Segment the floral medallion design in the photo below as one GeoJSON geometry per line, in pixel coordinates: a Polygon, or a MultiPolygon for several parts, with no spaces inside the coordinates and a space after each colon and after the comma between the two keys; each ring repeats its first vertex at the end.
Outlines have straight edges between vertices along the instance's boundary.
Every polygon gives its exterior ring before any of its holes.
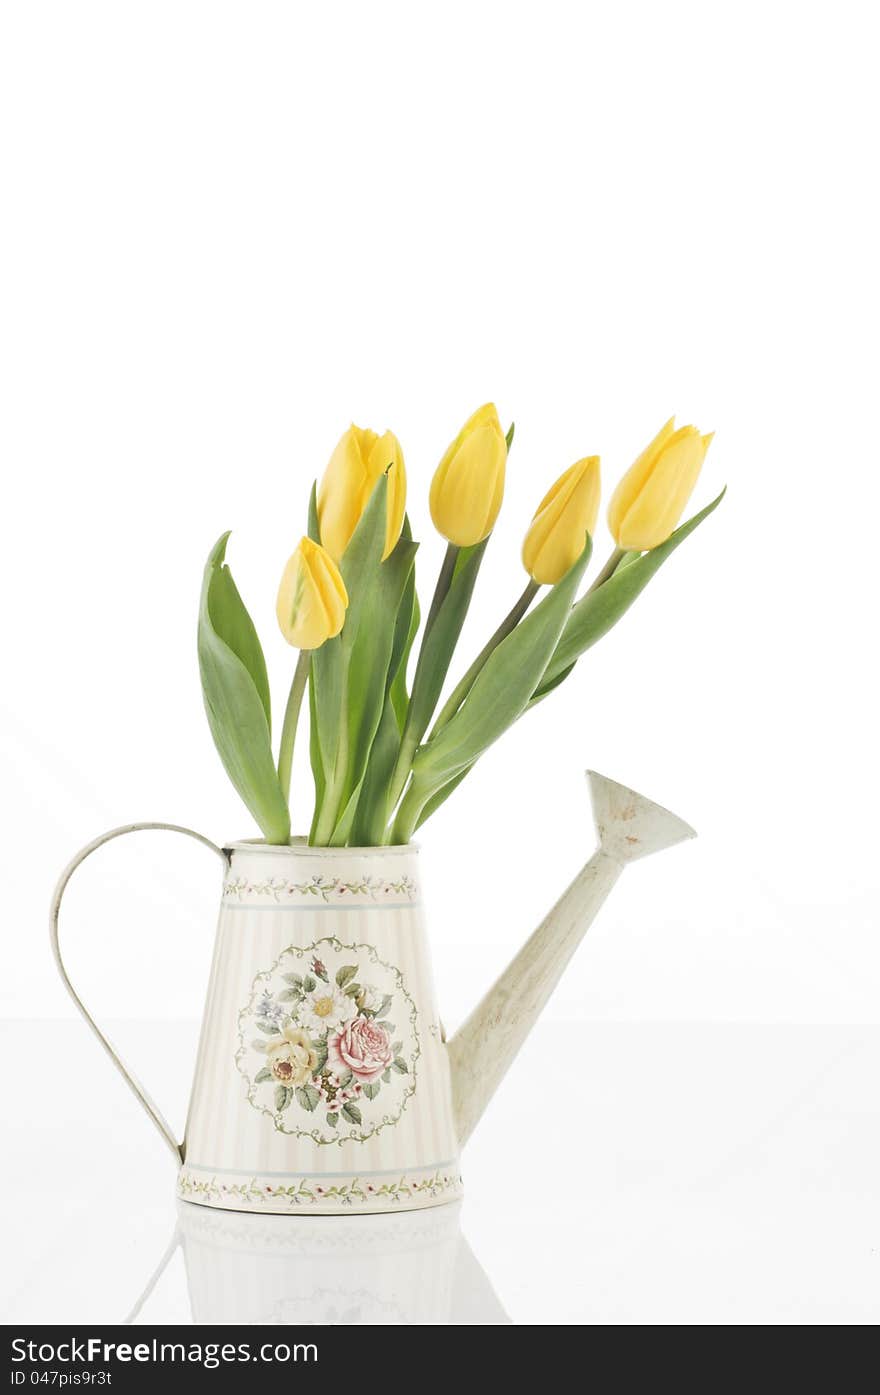
{"type": "Polygon", "coordinates": [[[335,937],[326,937],[306,947],[288,946],[270,968],[255,977],[250,1000],[239,1016],[239,1045],[235,1063],[247,1082],[247,1100],[270,1118],[279,1132],[308,1137],[318,1144],[361,1142],[398,1121],[415,1088],[417,1063],[420,1052],[417,1010],[397,967],[380,959],[374,947],[364,944],[343,944],[335,937]]]}

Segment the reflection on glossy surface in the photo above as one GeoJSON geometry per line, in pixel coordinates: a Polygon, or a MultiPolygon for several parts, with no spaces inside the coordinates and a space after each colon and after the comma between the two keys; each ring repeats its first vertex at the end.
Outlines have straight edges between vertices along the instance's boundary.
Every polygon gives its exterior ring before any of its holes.
{"type": "MultiPolygon", "coordinates": [[[[522,1057],[527,1096],[547,1094],[547,1060],[581,1061],[581,1111],[570,1110],[553,1185],[544,1173],[546,1142],[531,1137],[517,1165],[506,1165],[517,1094],[490,1112],[469,1152],[462,1226],[515,1322],[527,1324],[877,1324],[880,1232],[880,1027],[568,1022],[561,1019],[537,1027],[538,1041],[522,1057]]],[[[12,1071],[0,1133],[0,1153],[8,1165],[0,1258],[0,1312],[6,1324],[91,1325],[121,1321],[155,1269],[177,1223],[165,1151],[144,1144],[140,1119],[121,1088],[114,1108],[92,1110],[91,1093],[100,1083],[92,1045],[76,1021],[51,1023],[53,1050],[64,1063],[65,1086],[52,1097],[51,1115],[31,1080],[12,1071]]],[[[296,1215],[247,1219],[240,1263],[253,1267],[251,1237],[267,1224],[270,1236],[302,1243],[352,1232],[351,1274],[367,1271],[387,1295],[383,1260],[361,1252],[384,1221],[397,1232],[401,1215],[318,1218],[296,1215]]],[[[176,1249],[133,1320],[177,1326],[217,1312],[191,1264],[194,1304],[189,1297],[185,1259],[176,1249]]],[[[483,1273],[464,1245],[433,1322],[504,1321],[483,1273]]],[[[176,1069],[196,1028],[155,1022],[128,1025],[136,1059],[161,1041],[170,1080],[187,1089],[176,1069]]],[[[305,1260],[307,1298],[321,1285],[331,1293],[370,1286],[350,1279],[345,1254],[336,1269],[319,1256],[305,1260]]],[[[12,1060],[22,1041],[22,1023],[0,1024],[0,1059],[12,1060]]],[[[274,1296],[299,1297],[296,1257],[287,1268],[274,1296]]],[[[216,1218],[226,1234],[240,1217],[203,1211],[204,1224],[216,1218]]],[[[234,1283],[235,1257],[219,1252],[217,1263],[234,1283]]],[[[422,1307],[391,1291],[399,1307],[418,1316],[422,1307]]],[[[245,1295],[238,1309],[243,1318],[261,1316],[245,1295]]],[[[442,1228],[455,1212],[446,1206],[433,1213],[442,1228]]],[[[199,1254],[208,1254],[209,1235],[193,1240],[199,1254]]],[[[448,1265],[448,1252],[438,1241],[439,1266],[448,1265]]]]}
{"type": "Polygon", "coordinates": [[[487,1277],[460,1230],[460,1204],[417,1212],[371,1216],[293,1217],[220,1211],[178,1202],[178,1229],[127,1322],[134,1322],[179,1245],[183,1250],[193,1322],[200,1324],[386,1325],[407,1324],[497,1325],[509,1322],[487,1277]]]}

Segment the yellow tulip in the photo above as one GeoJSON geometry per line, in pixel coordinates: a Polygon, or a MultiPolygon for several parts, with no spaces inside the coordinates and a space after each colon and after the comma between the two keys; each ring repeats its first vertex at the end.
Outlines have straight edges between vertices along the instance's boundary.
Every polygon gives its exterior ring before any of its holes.
{"type": "Polygon", "coordinates": [[[400,537],[406,505],[406,479],[403,453],[398,439],[389,430],[381,436],[371,430],[352,425],[342,436],[328,463],[317,494],[317,511],[321,542],[336,562],[340,560],[382,474],[388,471],[388,482],[385,547],[383,559],[389,555],[400,537]]]}
{"type": "Polygon", "coordinates": [[[522,558],[525,568],[534,581],[540,584],[555,585],[567,573],[583,551],[587,533],[593,535],[599,505],[601,488],[599,456],[583,458],[562,474],[542,500],[534,516],[523,543],[522,558]]]}
{"type": "Polygon", "coordinates": [[[444,455],[434,475],[430,492],[430,510],[435,527],[450,542],[461,547],[474,545],[488,536],[494,526],[503,499],[507,445],[495,406],[487,403],[471,416],[444,455]]]}
{"type": "Polygon", "coordinates": [[[697,481],[712,435],[701,435],[697,428],[689,425],[676,430],[674,416],[665,425],[620,481],[611,499],[608,512],[609,528],[619,548],[634,551],[647,551],[663,543],[676,527],[697,481]]]}
{"type": "Polygon", "coordinates": [[[325,548],[304,536],[285,567],[278,593],[276,612],[282,633],[289,644],[303,650],[317,649],[327,640],[336,636],[343,627],[348,600],[346,589],[336,564],[325,548]]]}

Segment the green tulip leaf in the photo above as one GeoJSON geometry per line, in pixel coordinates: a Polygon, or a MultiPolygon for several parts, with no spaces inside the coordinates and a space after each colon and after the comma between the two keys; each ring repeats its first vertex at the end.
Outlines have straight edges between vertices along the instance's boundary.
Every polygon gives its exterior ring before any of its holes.
{"type": "Polygon", "coordinates": [[[204,572],[198,623],[198,654],[204,703],[214,742],[229,777],[269,842],[286,843],[290,832],[289,813],[277,777],[271,747],[269,687],[264,657],[256,631],[225,561],[228,532],[220,538],[210,554],[204,572]]]}
{"type": "MultiPolygon", "coordinates": [[[[407,663],[419,625],[420,614],[413,567],[409,572],[395,623],[393,643],[387,681],[387,694],[371,749],[350,832],[350,841],[356,845],[377,846],[384,843],[388,812],[388,793],[404,727],[409,700],[406,685],[407,663]]],[[[411,540],[409,521],[405,518],[402,539],[411,540]]]]}
{"type": "Polygon", "coordinates": [[[318,731],[318,722],[315,687],[315,682],[311,681],[308,688],[309,716],[309,753],[315,792],[314,818],[316,819],[323,800],[326,786],[326,781],[318,731]]]}
{"type": "Polygon", "coordinates": [[[541,683],[530,701],[526,710],[529,710],[545,698],[568,678],[575,667],[575,663],[573,662],[557,673],[550,679],[541,683]]]}
{"type": "Polygon", "coordinates": [[[352,822],[350,840],[355,846],[381,846],[385,841],[388,790],[400,744],[400,731],[393,703],[389,696],[384,706],[357,802],[357,809],[352,822]]]}
{"type": "MultiPolygon", "coordinates": [[[[389,667],[389,691],[399,730],[403,731],[409,704],[409,696],[407,686],[407,671],[409,659],[420,624],[420,610],[416,586],[415,567],[409,572],[403,599],[397,614],[391,660],[389,667]]],[[[404,522],[402,537],[410,541],[412,536],[408,516],[404,522]]]]}
{"type": "MultiPolygon", "coordinates": [[[[410,700],[407,684],[407,673],[409,660],[415,639],[419,629],[421,615],[418,597],[415,590],[415,573],[411,577],[412,594],[412,605],[410,613],[410,622],[405,643],[390,686],[390,695],[399,731],[402,732],[406,721],[410,700]]],[[[406,595],[401,611],[405,612],[407,605],[406,595]]]]}
{"type": "Polygon", "coordinates": [[[441,787],[455,774],[473,763],[518,717],[528,704],[556,648],[591,552],[591,541],[588,535],[581,555],[565,575],[533,611],[527,615],[490,655],[460,709],[417,753],[412,765],[417,784],[441,787]]]}
{"type": "MultiPolygon", "coordinates": [[[[317,719],[317,746],[324,785],[329,787],[334,778],[341,781],[342,773],[337,769],[342,726],[345,715],[347,668],[371,584],[379,570],[385,540],[387,479],[383,474],[378,482],[341,560],[340,569],[349,598],[344,627],[340,634],[313,651],[310,673],[315,702],[310,704],[317,719]]],[[[317,527],[316,510],[310,508],[310,525],[317,527]]],[[[316,802],[314,831],[321,810],[316,802]]]]}
{"type": "Polygon", "coordinates": [[[337,764],[344,705],[344,661],[341,636],[337,636],[313,651],[310,668],[309,701],[311,726],[310,741],[310,752],[316,796],[312,832],[314,836],[323,803],[337,764]]]}
{"type": "Polygon", "coordinates": [[[317,484],[316,480],[313,484],[309,500],[307,523],[307,533],[310,539],[320,545],[321,540],[317,509],[317,484]]]}
{"type": "Polygon", "coordinates": [[[368,602],[370,584],[378,574],[385,548],[388,480],[384,473],[376,483],[369,501],[340,562],[340,569],[350,599],[341,637],[346,648],[350,650],[354,643],[368,602]]]}
{"type": "MultiPolygon", "coordinates": [[[[598,592],[590,593],[574,605],[544,677],[527,706],[528,710],[548,695],[567,678],[574,668],[579,653],[575,651],[571,636],[586,640],[580,653],[602,636],[624,612],[670,554],[719,504],[723,495],[724,490],[711,504],[679,529],[659,548],[648,554],[630,552],[625,555],[611,579],[598,592]],[[614,609],[606,605],[600,610],[593,601],[613,582],[614,586],[610,594],[615,601],[614,609]],[[596,622],[595,632],[587,623],[588,619],[596,622]],[[640,568],[632,576],[626,577],[635,567],[640,568]],[[628,589],[635,579],[636,585],[633,590],[628,589]]],[[[449,797],[474,766],[467,765],[425,799],[425,787],[417,780],[411,804],[419,810],[412,831],[418,830],[449,797]]]]}
{"type": "Polygon", "coordinates": [[[388,697],[389,675],[397,629],[396,621],[412,571],[418,544],[401,538],[394,550],[380,566],[374,579],[365,592],[359,630],[349,658],[347,681],[346,740],[347,766],[343,797],[341,803],[342,813],[332,836],[332,843],[339,845],[348,841],[374,741],[388,697]]]}
{"type": "MultiPolygon", "coordinates": [[[[309,753],[315,791],[314,812],[315,819],[322,804],[326,782],[319,738],[314,679],[308,684],[309,720],[309,753]]],[[[312,541],[320,544],[320,533],[317,516],[317,483],[314,482],[310,493],[307,528],[307,534],[312,541]]],[[[314,671],[314,654],[309,671],[314,671]]]]}
{"type": "Polygon", "coordinates": [[[422,641],[414,679],[408,714],[410,736],[414,746],[421,740],[435,710],[470,603],[489,538],[471,547],[463,548],[459,552],[449,589],[422,641]]]}
{"type": "Polygon", "coordinates": [[[255,627],[238,591],[230,569],[225,560],[226,547],[231,534],[228,530],[218,541],[210,555],[205,569],[200,619],[204,617],[221,641],[238,657],[250,676],[264,711],[271,735],[271,706],[269,685],[265,659],[255,627]]]}
{"type": "Polygon", "coordinates": [[[470,772],[474,765],[468,765],[459,771],[445,784],[430,797],[422,808],[415,822],[413,832],[417,831],[446,801],[470,772]]]}
{"type": "Polygon", "coordinates": [[[716,499],[675,531],[663,544],[641,555],[628,553],[612,576],[595,591],[589,592],[573,606],[558,643],[532,701],[536,702],[545,696],[566,677],[579,657],[610,630],[628,609],[668,557],[719,505],[725,494],[723,489],[716,499]]]}

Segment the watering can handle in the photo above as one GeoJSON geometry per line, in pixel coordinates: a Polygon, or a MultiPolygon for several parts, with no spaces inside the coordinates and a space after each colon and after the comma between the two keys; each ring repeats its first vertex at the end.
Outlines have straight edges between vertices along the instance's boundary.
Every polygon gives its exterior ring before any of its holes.
{"type": "Polygon", "coordinates": [[[62,897],[74,872],[92,853],[105,844],[123,835],[140,831],[159,830],[180,833],[208,847],[227,863],[226,854],[208,838],[186,827],[158,822],[145,822],[121,826],[99,836],[79,851],[63,872],[53,894],[50,912],[50,938],[55,961],[64,984],[76,1006],[121,1074],[156,1126],[179,1164],[183,1159],[183,1145],[177,1142],[169,1125],[146,1091],[128,1070],[87,1009],[73,986],[64,964],[59,945],[58,924],[62,897]]]}

